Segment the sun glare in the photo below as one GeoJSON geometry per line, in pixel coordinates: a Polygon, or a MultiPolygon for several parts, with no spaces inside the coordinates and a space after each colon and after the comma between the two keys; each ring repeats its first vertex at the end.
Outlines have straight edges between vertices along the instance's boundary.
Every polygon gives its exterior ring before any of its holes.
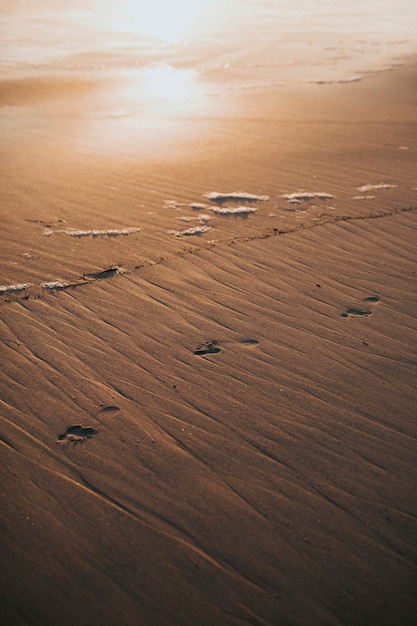
{"type": "Polygon", "coordinates": [[[183,104],[185,108],[193,102],[198,96],[198,88],[195,81],[195,70],[177,69],[167,65],[156,65],[158,66],[146,68],[144,72],[145,78],[144,92],[153,103],[161,100],[165,103],[166,107],[175,109],[183,104]]]}
{"type": "Polygon", "coordinates": [[[166,45],[180,41],[186,37],[192,36],[195,30],[199,28],[214,6],[219,3],[219,0],[177,0],[173,3],[166,0],[121,0],[117,3],[112,4],[102,12],[102,16],[107,23],[108,27],[120,32],[132,33],[153,38],[166,45]]]}
{"type": "Polygon", "coordinates": [[[177,68],[168,65],[161,64],[118,73],[116,80],[108,82],[101,92],[101,100],[95,99],[93,115],[87,113],[88,131],[84,128],[81,140],[86,145],[92,145],[102,150],[119,148],[126,151],[130,145],[137,148],[138,144],[148,144],[148,149],[157,149],[171,141],[181,142],[197,129],[199,117],[212,105],[212,100],[205,97],[205,91],[196,71],[191,69],[177,68]]]}

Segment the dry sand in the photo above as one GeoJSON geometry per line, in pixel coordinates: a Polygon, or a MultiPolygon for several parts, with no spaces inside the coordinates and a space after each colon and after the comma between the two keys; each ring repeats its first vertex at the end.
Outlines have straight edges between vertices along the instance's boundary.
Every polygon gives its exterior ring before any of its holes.
{"type": "MultiPolygon", "coordinates": [[[[60,127],[27,131],[9,124],[2,150],[1,334],[2,338],[1,410],[1,607],[4,624],[53,626],[258,625],[414,625],[417,613],[416,370],[417,101],[415,63],[388,73],[371,75],[361,82],[341,85],[312,85],[247,96],[242,114],[222,120],[199,120],[193,133],[201,138],[167,148],[165,159],[151,158],[140,145],[135,158],[117,149],[101,155],[75,147],[60,127]],[[239,191],[270,196],[269,201],[224,202],[222,206],[256,208],[256,213],[240,216],[215,214],[204,193],[239,191]],[[167,231],[196,227],[199,214],[210,213],[212,230],[198,236],[175,237],[167,231]],[[333,198],[312,197],[295,205],[282,196],[297,192],[326,193],[333,198]],[[54,281],[70,285],[59,291],[40,287],[54,281]],[[141,228],[125,234],[86,232],[141,228]],[[208,210],[190,208],[192,202],[209,204],[208,210]],[[85,236],[70,236],[71,229],[83,230],[85,236]]],[[[52,80],[46,84],[2,84],[0,95],[7,108],[36,100],[59,109],[77,88],[87,98],[90,87],[52,80]]]]}

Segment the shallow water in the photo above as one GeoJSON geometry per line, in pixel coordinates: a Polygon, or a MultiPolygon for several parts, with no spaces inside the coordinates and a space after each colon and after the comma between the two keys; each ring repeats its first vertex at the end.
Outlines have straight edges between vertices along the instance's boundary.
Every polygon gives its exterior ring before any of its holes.
{"type": "Polygon", "coordinates": [[[372,0],[350,9],[326,0],[296,0],[290,3],[278,0],[177,0],[174,10],[165,0],[144,1],[74,0],[58,5],[50,0],[41,0],[35,4],[6,0],[0,10],[0,106],[0,131],[4,141],[21,137],[51,140],[50,150],[66,143],[82,151],[103,153],[117,149],[124,154],[137,149],[138,141],[150,152],[203,132],[199,120],[224,119],[234,115],[248,93],[285,84],[340,82],[360,80],[369,71],[388,69],[403,62],[415,49],[415,25],[417,21],[417,4],[412,0],[399,0],[393,9],[389,0],[372,0]]]}
{"type": "Polygon", "coordinates": [[[66,68],[71,70],[146,67],[163,64],[173,68],[192,68],[201,75],[214,79],[217,71],[234,83],[256,84],[287,80],[345,79],[355,72],[384,67],[388,64],[401,61],[403,56],[415,51],[415,26],[417,22],[417,4],[412,0],[398,0],[394,6],[387,0],[369,0],[353,8],[326,0],[297,0],[290,2],[277,0],[177,0],[174,8],[164,0],[145,1],[73,0],[57,7],[51,0],[40,0],[35,8],[26,2],[3,2],[0,16],[2,73],[31,72],[66,68]]]}

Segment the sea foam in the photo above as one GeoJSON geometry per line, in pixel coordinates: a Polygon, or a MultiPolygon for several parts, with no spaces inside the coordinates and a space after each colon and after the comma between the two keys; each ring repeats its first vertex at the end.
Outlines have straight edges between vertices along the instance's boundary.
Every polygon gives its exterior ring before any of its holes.
{"type": "Polygon", "coordinates": [[[212,219],[210,215],[205,214],[201,214],[197,217],[185,216],[178,217],[177,219],[184,222],[188,223],[192,221],[196,221],[201,224],[205,224],[206,223],[212,219]]]}
{"type": "Polygon", "coordinates": [[[18,292],[23,291],[31,287],[33,285],[30,283],[22,283],[20,284],[15,284],[3,286],[0,286],[0,293],[4,294],[7,293],[14,293],[18,292]]]}
{"type": "Polygon", "coordinates": [[[258,209],[251,207],[240,206],[231,208],[230,207],[218,208],[212,208],[213,212],[220,215],[241,215],[255,213],[258,209]]]}
{"type": "Polygon", "coordinates": [[[176,209],[180,208],[188,206],[187,205],[187,204],[179,202],[175,200],[166,200],[164,203],[164,208],[171,209],[176,209]]]}
{"type": "Polygon", "coordinates": [[[203,195],[210,200],[216,202],[223,202],[228,200],[256,202],[257,201],[267,201],[271,198],[266,195],[257,195],[244,192],[218,193],[220,192],[210,192],[203,195]]]}
{"type": "Polygon", "coordinates": [[[357,188],[359,192],[366,192],[374,190],[385,189],[393,189],[398,187],[397,185],[382,183],[378,183],[380,184],[367,184],[357,188]]]}
{"type": "Polygon", "coordinates": [[[44,289],[52,291],[55,290],[61,290],[66,288],[71,285],[68,283],[60,281],[53,281],[51,282],[45,282],[40,285],[44,289]]]}
{"type": "Polygon", "coordinates": [[[51,236],[54,234],[63,234],[68,236],[81,238],[84,237],[108,237],[127,236],[139,232],[141,228],[133,227],[130,227],[122,229],[112,229],[100,230],[96,229],[90,230],[66,229],[56,230],[48,229],[44,231],[43,236],[51,236]]]}
{"type": "Polygon", "coordinates": [[[284,194],[280,196],[289,202],[293,203],[297,203],[301,201],[309,201],[315,199],[327,200],[328,199],[333,199],[333,195],[323,192],[297,192],[290,194],[284,194]]]}
{"type": "Polygon", "coordinates": [[[211,227],[206,225],[202,225],[181,231],[172,230],[168,231],[168,234],[171,234],[177,237],[190,236],[195,235],[199,235],[204,233],[211,229],[211,227]]]}

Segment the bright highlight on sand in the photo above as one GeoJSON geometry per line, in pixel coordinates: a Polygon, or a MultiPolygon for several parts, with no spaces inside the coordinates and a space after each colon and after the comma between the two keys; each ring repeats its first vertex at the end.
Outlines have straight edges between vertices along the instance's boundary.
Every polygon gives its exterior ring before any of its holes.
{"type": "Polygon", "coordinates": [[[191,69],[178,69],[168,65],[161,64],[144,69],[144,83],[142,87],[142,92],[147,96],[148,100],[154,103],[163,103],[165,109],[177,109],[191,103],[199,97],[198,89],[195,84],[196,72],[191,69]]]}

